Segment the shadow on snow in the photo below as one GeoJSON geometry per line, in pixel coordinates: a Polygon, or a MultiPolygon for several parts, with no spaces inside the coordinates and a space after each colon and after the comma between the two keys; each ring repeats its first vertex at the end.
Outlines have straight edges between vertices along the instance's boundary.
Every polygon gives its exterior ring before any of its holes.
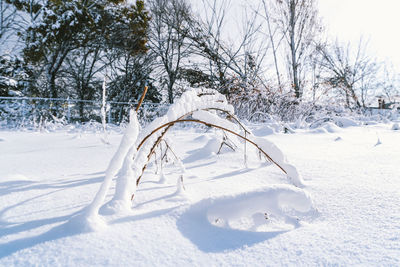
{"type": "Polygon", "coordinates": [[[210,223],[207,218],[207,214],[208,206],[205,206],[203,202],[201,202],[192,206],[178,218],[177,223],[178,230],[182,233],[182,235],[188,239],[202,251],[215,253],[238,249],[245,247],[249,247],[275,237],[281,234],[289,231],[290,230],[285,230],[265,232],[256,232],[219,227],[210,223]]]}

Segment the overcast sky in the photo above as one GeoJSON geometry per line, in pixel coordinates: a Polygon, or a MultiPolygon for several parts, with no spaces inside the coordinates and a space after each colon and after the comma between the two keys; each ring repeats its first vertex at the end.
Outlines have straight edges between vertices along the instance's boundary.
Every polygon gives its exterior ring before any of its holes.
{"type": "Polygon", "coordinates": [[[368,39],[371,52],[376,54],[379,60],[391,60],[397,71],[400,71],[400,0],[318,0],[320,13],[328,32],[332,36],[336,36],[342,41],[349,41],[357,43],[362,34],[364,39],[368,39]]]}

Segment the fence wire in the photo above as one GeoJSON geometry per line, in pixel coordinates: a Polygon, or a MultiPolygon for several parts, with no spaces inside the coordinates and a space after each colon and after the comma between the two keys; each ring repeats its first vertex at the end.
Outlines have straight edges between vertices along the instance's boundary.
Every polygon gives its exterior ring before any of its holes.
{"type": "MultiPolygon", "coordinates": [[[[102,102],[98,101],[69,99],[53,98],[21,97],[0,97],[0,119],[1,125],[11,127],[37,125],[46,121],[53,121],[69,123],[94,121],[101,122],[101,116],[102,102]]],[[[119,124],[128,120],[129,110],[137,106],[137,102],[124,102],[106,101],[106,119],[107,123],[115,124],[119,124]]],[[[155,118],[164,115],[168,108],[169,104],[153,103],[143,103],[138,113],[139,120],[142,125],[146,125],[155,118]]]]}

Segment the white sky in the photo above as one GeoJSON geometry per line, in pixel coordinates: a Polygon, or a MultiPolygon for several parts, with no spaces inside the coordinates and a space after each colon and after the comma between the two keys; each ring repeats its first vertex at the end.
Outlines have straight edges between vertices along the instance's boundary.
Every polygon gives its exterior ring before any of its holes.
{"type": "MultiPolygon", "coordinates": [[[[373,58],[375,55],[378,61],[385,61],[393,63],[393,67],[400,73],[400,0],[316,0],[319,5],[319,12],[325,26],[328,35],[335,40],[337,37],[340,42],[346,43],[350,41],[353,47],[357,46],[361,36],[368,42],[369,53],[373,58]]],[[[231,13],[235,14],[235,8],[237,8],[235,18],[236,23],[240,24],[242,22],[236,17],[240,17],[240,7],[245,3],[251,3],[252,6],[257,6],[260,0],[230,0],[231,13]]],[[[202,6],[202,0],[189,0],[195,6],[202,6]]]]}
{"type": "Polygon", "coordinates": [[[368,41],[371,52],[376,54],[378,60],[388,60],[392,62],[396,70],[400,72],[400,0],[318,0],[319,4],[319,11],[328,32],[333,37],[338,37],[339,40],[345,42],[350,41],[356,45],[361,35],[368,41]]]}

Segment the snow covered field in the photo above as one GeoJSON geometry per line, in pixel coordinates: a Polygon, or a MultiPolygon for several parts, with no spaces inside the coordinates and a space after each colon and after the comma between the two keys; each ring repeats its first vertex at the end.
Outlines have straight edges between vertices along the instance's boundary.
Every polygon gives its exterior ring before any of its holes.
{"type": "MultiPolygon", "coordinates": [[[[285,176],[277,167],[259,161],[249,148],[249,161],[245,167],[242,151],[233,152],[225,146],[221,154],[216,154],[219,144],[214,141],[217,130],[206,130],[202,128],[179,128],[169,132],[168,139],[176,154],[181,158],[186,170],[184,180],[185,191],[177,192],[177,181],[180,175],[178,166],[170,164],[163,167],[164,178],[154,172],[158,169],[154,163],[147,169],[135,195],[131,212],[111,216],[104,207],[99,211],[108,226],[101,231],[85,232],[69,220],[92,201],[104,178],[106,169],[119,144],[122,134],[112,131],[108,137],[110,144],[104,144],[101,132],[73,129],[65,129],[47,133],[4,130],[0,131],[0,266],[100,266],[200,266],[339,265],[400,266],[400,131],[392,129],[392,123],[364,126],[340,128],[328,123],[322,128],[287,134],[265,135],[272,131],[263,124],[249,126],[255,135],[263,136],[277,145],[301,174],[306,186],[300,189],[290,185],[285,176]]],[[[112,196],[113,192],[108,192],[108,201],[112,196]]]]}

